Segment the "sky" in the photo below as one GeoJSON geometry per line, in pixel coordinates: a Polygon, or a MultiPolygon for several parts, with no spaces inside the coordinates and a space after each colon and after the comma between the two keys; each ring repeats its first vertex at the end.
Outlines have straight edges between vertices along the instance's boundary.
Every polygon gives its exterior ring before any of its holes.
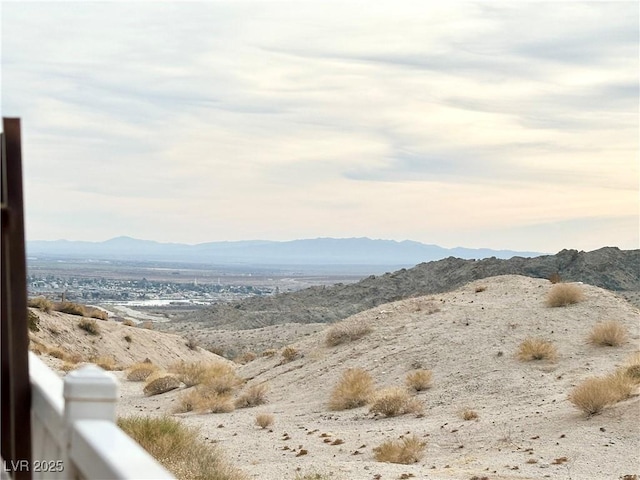
{"type": "Polygon", "coordinates": [[[639,2],[544,2],[320,1],[262,2],[1,2],[1,114],[22,118],[27,240],[102,240],[122,235],[164,242],[196,243],[231,240],[365,237],[417,241],[449,247],[491,248],[554,253],[564,248],[591,250],[610,245],[625,249],[639,248],[639,2]]]}

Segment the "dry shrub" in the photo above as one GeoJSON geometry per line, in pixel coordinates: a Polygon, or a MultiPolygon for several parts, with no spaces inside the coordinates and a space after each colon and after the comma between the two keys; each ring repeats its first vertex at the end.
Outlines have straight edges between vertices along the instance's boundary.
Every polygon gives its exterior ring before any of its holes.
{"type": "Polygon", "coordinates": [[[553,361],[557,359],[557,351],[555,347],[551,342],[538,338],[526,338],[519,346],[517,353],[517,358],[522,361],[545,360],[553,361]]]}
{"type": "Polygon", "coordinates": [[[551,274],[548,279],[552,284],[556,284],[562,282],[562,281],[561,277],[558,272],[551,274]]]}
{"type": "Polygon", "coordinates": [[[422,413],[423,409],[422,403],[416,398],[411,396],[405,388],[401,387],[388,387],[377,392],[373,397],[369,410],[370,413],[382,415],[386,417],[391,417],[411,413],[422,413]]]}
{"type": "Polygon", "coordinates": [[[294,360],[299,357],[299,353],[297,349],[295,347],[291,346],[287,346],[281,351],[282,363],[288,363],[294,360]]]}
{"type": "Polygon", "coordinates": [[[41,343],[34,339],[30,339],[29,348],[29,350],[36,354],[37,355],[47,354],[49,352],[49,348],[45,345],[41,343]]]}
{"type": "Polygon", "coordinates": [[[562,307],[578,303],[584,300],[584,294],[578,285],[562,283],[554,284],[547,296],[546,303],[549,307],[562,307]]]}
{"type": "Polygon", "coordinates": [[[640,383],[640,352],[636,352],[635,354],[631,355],[624,366],[620,368],[623,373],[635,383],[640,383]]]}
{"type": "Polygon", "coordinates": [[[227,413],[232,412],[235,408],[233,400],[229,393],[219,393],[214,390],[204,385],[200,385],[182,394],[179,399],[178,405],[173,411],[177,413],[182,413],[192,411],[196,411],[202,413],[227,413]]]}
{"type": "Polygon", "coordinates": [[[170,366],[169,371],[173,373],[188,387],[201,384],[205,384],[214,390],[219,393],[226,393],[231,391],[242,382],[237,375],[234,368],[229,364],[222,362],[202,363],[204,362],[186,362],[182,361],[170,366]]]}
{"type": "Polygon", "coordinates": [[[180,480],[246,480],[246,476],[241,472],[228,464],[214,446],[205,444],[199,439],[198,431],[184,426],[177,420],[169,417],[149,417],[135,416],[118,419],[118,426],[122,429],[180,480]]]}
{"type": "Polygon", "coordinates": [[[68,354],[64,349],[55,347],[48,350],[48,354],[49,356],[63,360],[67,358],[68,358],[68,354]]]}
{"type": "Polygon", "coordinates": [[[30,332],[38,332],[40,331],[39,324],[39,320],[40,320],[37,314],[32,311],[28,309],[27,310],[27,314],[28,328],[30,332]]]}
{"type": "Polygon", "coordinates": [[[250,352],[245,352],[235,359],[233,360],[237,363],[241,364],[245,364],[249,363],[253,361],[258,357],[255,353],[248,351],[250,352]]]}
{"type": "Polygon", "coordinates": [[[632,393],[635,386],[634,382],[627,376],[620,372],[617,372],[603,377],[593,377],[587,379],[573,389],[568,396],[569,401],[577,408],[589,415],[593,415],[599,413],[606,407],[612,405],[629,397],[632,393]]]}
{"type": "Polygon", "coordinates": [[[166,372],[158,371],[148,377],[145,385],[143,391],[146,396],[151,396],[164,393],[180,387],[180,380],[174,375],[166,372]]]}
{"type": "Polygon", "coordinates": [[[107,312],[97,308],[87,307],[86,308],[87,316],[101,320],[105,320],[104,321],[108,320],[108,314],[107,312]]]}
{"type": "Polygon", "coordinates": [[[96,357],[90,357],[89,362],[94,364],[108,371],[117,370],[118,368],[116,364],[115,358],[107,356],[100,356],[96,357]]]}
{"type": "Polygon", "coordinates": [[[272,414],[262,413],[256,415],[255,420],[256,425],[263,429],[265,429],[270,426],[273,425],[274,421],[274,417],[272,414]]]}
{"type": "Polygon", "coordinates": [[[357,368],[346,370],[333,390],[329,402],[329,408],[332,410],[343,410],[356,408],[365,405],[369,401],[374,390],[374,384],[373,379],[369,373],[364,370],[357,368]]]}
{"type": "Polygon", "coordinates": [[[48,313],[52,310],[54,306],[52,302],[48,299],[44,297],[37,297],[28,300],[28,307],[36,308],[48,313]]]}
{"type": "Polygon", "coordinates": [[[236,408],[247,408],[261,405],[267,402],[267,394],[269,390],[267,383],[263,383],[250,386],[236,399],[235,404],[236,408]]]}
{"type": "Polygon", "coordinates": [[[469,408],[464,408],[460,411],[460,415],[463,420],[468,421],[473,420],[478,418],[478,413],[475,411],[469,408]]]}
{"type": "Polygon", "coordinates": [[[128,343],[132,343],[133,340],[131,336],[130,335],[126,335],[122,338],[128,343]]]}
{"type": "Polygon", "coordinates": [[[160,369],[155,365],[149,362],[141,362],[133,365],[128,369],[127,374],[127,380],[136,382],[139,381],[144,381],[151,375],[160,369]]]}
{"type": "Polygon", "coordinates": [[[487,287],[483,285],[479,286],[478,285],[475,289],[475,293],[479,293],[483,292],[487,290],[487,287]]]}
{"type": "Polygon", "coordinates": [[[264,350],[261,354],[262,357],[269,357],[269,358],[274,356],[279,352],[275,349],[266,349],[268,350],[264,350]]]}
{"type": "Polygon", "coordinates": [[[126,326],[135,326],[136,324],[133,320],[127,319],[126,319],[122,321],[122,324],[126,326]]]}
{"type": "Polygon", "coordinates": [[[100,329],[97,323],[94,319],[82,318],[78,323],[78,327],[92,335],[100,335],[100,329]]]}
{"type": "Polygon", "coordinates": [[[419,439],[415,434],[409,437],[403,437],[398,440],[392,441],[393,440],[386,441],[373,449],[375,460],[379,462],[395,463],[400,464],[411,464],[420,461],[423,456],[423,452],[427,443],[419,439]]]}
{"type": "Polygon", "coordinates": [[[432,370],[419,369],[408,373],[405,380],[407,387],[417,392],[425,390],[431,387],[432,383],[432,370]]]}
{"type": "Polygon", "coordinates": [[[372,332],[372,328],[367,324],[361,321],[348,320],[335,324],[328,329],[325,339],[325,344],[330,347],[357,340],[372,332]]]}
{"type": "Polygon", "coordinates": [[[627,338],[627,330],[620,322],[613,320],[601,323],[594,326],[588,338],[588,341],[593,344],[599,346],[619,346],[626,342],[627,338]]]}
{"type": "Polygon", "coordinates": [[[84,306],[76,303],[70,302],[65,301],[54,305],[55,310],[65,313],[73,315],[82,316],[86,316],[87,312],[84,306]]]}

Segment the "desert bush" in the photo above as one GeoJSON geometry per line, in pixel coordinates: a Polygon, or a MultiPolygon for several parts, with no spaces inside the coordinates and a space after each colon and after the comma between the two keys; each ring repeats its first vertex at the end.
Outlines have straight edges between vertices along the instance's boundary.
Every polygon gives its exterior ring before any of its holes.
{"type": "Polygon", "coordinates": [[[248,408],[264,404],[267,401],[268,385],[264,383],[260,384],[256,384],[251,386],[236,399],[235,404],[236,408],[248,408]]]}
{"type": "Polygon", "coordinates": [[[640,352],[636,352],[636,353],[630,356],[623,367],[620,368],[620,371],[629,378],[635,383],[640,383],[640,352]]]}
{"type": "Polygon", "coordinates": [[[53,309],[53,303],[48,299],[44,297],[37,297],[28,300],[28,307],[36,308],[48,313],[53,309]]]}
{"type": "Polygon", "coordinates": [[[553,285],[547,296],[546,303],[549,307],[562,307],[578,303],[584,300],[584,295],[581,289],[577,285],[564,283],[560,283],[553,285]]]}
{"type": "Polygon", "coordinates": [[[548,277],[548,279],[552,284],[556,284],[562,282],[561,276],[557,272],[552,274],[548,277]]]}
{"type": "Polygon", "coordinates": [[[387,387],[375,393],[371,401],[369,412],[376,415],[379,414],[387,417],[391,417],[411,413],[421,413],[423,410],[423,405],[418,399],[410,395],[406,389],[401,387],[387,387]]]}
{"type": "Polygon", "coordinates": [[[262,357],[272,357],[274,356],[279,352],[275,349],[266,349],[268,350],[264,350],[261,354],[262,357]]]}
{"type": "Polygon", "coordinates": [[[180,480],[246,480],[246,476],[241,472],[228,464],[215,447],[205,444],[199,440],[198,431],[184,426],[177,420],[169,417],[152,417],[135,416],[118,418],[118,426],[122,429],[180,480]]]}
{"type": "Polygon", "coordinates": [[[232,412],[235,408],[233,400],[229,393],[220,394],[214,390],[202,385],[199,385],[182,394],[179,399],[177,407],[173,411],[177,413],[182,413],[192,411],[196,411],[202,413],[227,413],[232,412]]]}
{"type": "Polygon", "coordinates": [[[49,352],[49,348],[45,345],[33,339],[31,339],[29,345],[29,350],[38,355],[40,355],[45,354],[49,352]]]}
{"type": "Polygon", "coordinates": [[[73,370],[77,368],[78,364],[76,363],[65,361],[61,367],[60,366],[60,370],[64,372],[68,372],[73,370]]]}
{"type": "Polygon", "coordinates": [[[427,389],[431,387],[432,383],[432,370],[419,369],[408,373],[405,380],[407,387],[415,391],[422,391],[427,389]]]}
{"type": "Polygon", "coordinates": [[[282,363],[287,363],[292,361],[299,357],[299,353],[298,350],[291,346],[287,346],[281,351],[282,363]]]}
{"type": "Polygon", "coordinates": [[[325,344],[330,347],[357,340],[370,333],[372,329],[369,325],[361,321],[346,320],[335,324],[328,329],[325,339],[325,344]]]}
{"type": "Polygon", "coordinates": [[[97,308],[87,307],[86,308],[86,315],[89,317],[105,321],[108,320],[108,314],[107,312],[97,308]]]}
{"type": "Polygon", "coordinates": [[[143,391],[146,396],[151,396],[161,394],[180,387],[180,380],[175,375],[165,372],[157,371],[147,378],[143,391]]]}
{"type": "Polygon", "coordinates": [[[145,381],[148,377],[160,369],[157,366],[149,362],[141,362],[135,364],[128,368],[127,373],[127,380],[136,382],[141,381],[145,381]]]}
{"type": "Polygon", "coordinates": [[[522,361],[545,360],[554,361],[557,357],[557,351],[555,347],[551,342],[538,338],[526,338],[519,346],[517,353],[517,358],[522,361]]]}
{"type": "Polygon", "coordinates": [[[357,368],[346,370],[337,384],[332,391],[329,402],[329,408],[332,410],[343,410],[356,408],[365,405],[369,401],[374,390],[374,383],[370,374],[364,370],[357,368]]]}
{"type": "Polygon", "coordinates": [[[593,377],[587,379],[573,389],[570,393],[568,399],[574,406],[589,415],[593,415],[599,413],[606,407],[628,398],[632,393],[636,383],[622,372],[616,372],[603,377],[593,377]]]}
{"type": "Polygon", "coordinates": [[[249,363],[257,358],[257,356],[255,353],[248,351],[250,352],[245,352],[235,359],[234,360],[236,363],[245,364],[249,363]]]}
{"type": "Polygon", "coordinates": [[[460,412],[460,416],[463,420],[468,421],[473,420],[478,418],[478,416],[477,412],[469,408],[463,408],[460,412]]]}
{"type": "Polygon", "coordinates": [[[48,354],[49,356],[63,360],[67,358],[68,356],[67,352],[61,348],[54,347],[54,348],[49,349],[48,354]]]}
{"type": "Polygon", "coordinates": [[[27,308],[27,313],[28,327],[29,331],[34,332],[38,332],[40,331],[39,324],[39,320],[40,320],[37,314],[32,311],[28,309],[27,308]]]}
{"type": "Polygon", "coordinates": [[[100,335],[100,329],[97,323],[94,319],[82,318],[78,323],[78,327],[92,335],[100,335]]]}
{"type": "Polygon", "coordinates": [[[133,341],[131,336],[130,335],[126,335],[122,338],[128,343],[132,343],[132,341],[133,341]]]}
{"type": "Polygon", "coordinates": [[[274,421],[274,415],[265,413],[261,413],[256,415],[255,420],[256,425],[263,429],[265,429],[273,425],[274,421]]]}
{"type": "Polygon", "coordinates": [[[620,322],[613,320],[601,323],[594,326],[588,338],[589,342],[595,345],[602,346],[619,346],[626,342],[627,336],[627,330],[620,322]]]}
{"type": "Polygon", "coordinates": [[[180,381],[188,387],[201,384],[205,384],[210,387],[218,393],[226,393],[231,391],[242,382],[237,375],[234,368],[229,364],[219,361],[209,363],[197,362],[187,362],[181,361],[170,366],[169,371],[176,374],[180,381]]]}
{"type": "Polygon", "coordinates": [[[134,321],[129,319],[126,319],[122,321],[122,324],[126,326],[134,326],[136,325],[134,321]]]}
{"type": "Polygon", "coordinates": [[[80,304],[71,302],[65,302],[67,301],[55,304],[54,308],[58,311],[64,313],[80,316],[86,316],[86,310],[84,306],[80,304]]]}
{"type": "Polygon", "coordinates": [[[487,290],[487,287],[483,285],[479,285],[481,286],[476,286],[475,291],[475,293],[479,293],[483,292],[487,290]]]}
{"type": "Polygon", "coordinates": [[[94,364],[108,371],[117,370],[116,362],[114,358],[109,356],[99,356],[95,357],[90,357],[89,362],[94,364]]]}
{"type": "Polygon", "coordinates": [[[375,460],[381,462],[404,464],[411,464],[420,461],[423,456],[423,452],[426,446],[426,442],[422,441],[415,435],[408,437],[403,437],[398,440],[392,441],[393,440],[386,441],[373,449],[375,460]]]}

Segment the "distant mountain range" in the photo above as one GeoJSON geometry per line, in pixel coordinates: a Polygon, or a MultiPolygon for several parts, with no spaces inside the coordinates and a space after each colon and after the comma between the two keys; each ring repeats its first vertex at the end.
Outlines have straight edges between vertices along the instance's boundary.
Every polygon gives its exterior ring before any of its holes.
{"type": "Polygon", "coordinates": [[[479,259],[491,257],[506,259],[516,256],[535,257],[542,253],[505,250],[458,248],[448,248],[411,241],[374,240],[367,238],[328,238],[306,239],[280,242],[274,241],[236,241],[203,243],[192,245],[141,240],[123,236],[102,242],[69,241],[65,240],[49,241],[31,241],[27,243],[27,255],[33,257],[72,258],[79,259],[157,261],[226,265],[235,264],[272,265],[376,265],[411,266],[424,262],[442,259],[452,256],[464,259],[479,259]]]}

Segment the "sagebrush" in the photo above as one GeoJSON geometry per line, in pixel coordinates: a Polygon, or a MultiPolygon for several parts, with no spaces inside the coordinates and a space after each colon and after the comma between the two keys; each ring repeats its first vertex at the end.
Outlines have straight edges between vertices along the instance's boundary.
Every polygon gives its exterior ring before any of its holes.
{"type": "Polygon", "coordinates": [[[539,338],[527,338],[519,345],[517,353],[517,358],[522,361],[546,360],[551,361],[555,361],[558,355],[556,347],[549,341],[539,338]]]}
{"type": "Polygon", "coordinates": [[[325,339],[326,345],[331,347],[357,340],[372,332],[372,328],[366,323],[362,321],[347,320],[335,324],[328,329],[325,339]]]}
{"type": "Polygon", "coordinates": [[[369,411],[376,415],[382,415],[386,417],[390,417],[412,413],[423,413],[423,405],[420,400],[410,395],[406,389],[401,387],[388,387],[376,392],[371,400],[369,411]]]}
{"type": "Polygon", "coordinates": [[[407,387],[417,392],[422,391],[428,389],[432,386],[432,380],[433,374],[431,370],[422,369],[418,369],[408,373],[405,380],[407,387]]]}
{"type": "Polygon", "coordinates": [[[599,346],[612,346],[614,347],[619,346],[625,343],[627,339],[627,329],[619,321],[611,320],[595,325],[589,335],[588,339],[589,343],[599,346]]]}
{"type": "Polygon", "coordinates": [[[581,288],[577,285],[564,283],[558,283],[552,286],[547,296],[546,302],[549,307],[563,307],[578,303],[584,300],[584,295],[581,288]]]}

